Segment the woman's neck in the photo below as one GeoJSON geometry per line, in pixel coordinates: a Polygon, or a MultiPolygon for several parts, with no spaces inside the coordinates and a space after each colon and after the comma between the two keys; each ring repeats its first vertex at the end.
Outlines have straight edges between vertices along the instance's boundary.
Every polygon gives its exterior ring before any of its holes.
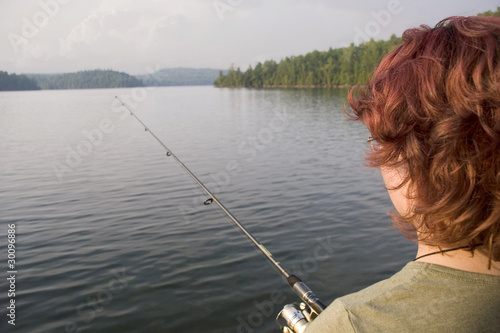
{"type": "MultiPolygon", "coordinates": [[[[487,255],[480,251],[480,249],[476,249],[472,255],[470,251],[464,249],[456,250],[444,253],[438,253],[430,255],[417,259],[418,262],[423,262],[435,264],[466,271],[486,274],[500,276],[500,262],[491,261],[491,269],[488,268],[489,264],[489,259],[487,255]]],[[[417,258],[424,255],[442,250],[446,250],[446,248],[439,249],[438,247],[430,246],[420,243],[418,243],[418,249],[417,258]]]]}

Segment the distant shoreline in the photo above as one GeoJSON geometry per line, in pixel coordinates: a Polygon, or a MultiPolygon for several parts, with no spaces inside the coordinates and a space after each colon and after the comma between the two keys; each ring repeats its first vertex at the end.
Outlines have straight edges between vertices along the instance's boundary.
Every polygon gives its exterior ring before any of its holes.
{"type": "Polygon", "coordinates": [[[202,85],[213,86],[218,76],[225,71],[224,70],[202,68],[202,69],[178,67],[178,68],[161,69],[153,73],[141,75],[131,75],[124,72],[97,69],[93,70],[87,70],[69,73],[47,74],[10,74],[6,72],[0,71],[0,91],[46,90],[85,89],[99,89],[122,88],[147,87],[178,86],[200,86],[202,85]]]}

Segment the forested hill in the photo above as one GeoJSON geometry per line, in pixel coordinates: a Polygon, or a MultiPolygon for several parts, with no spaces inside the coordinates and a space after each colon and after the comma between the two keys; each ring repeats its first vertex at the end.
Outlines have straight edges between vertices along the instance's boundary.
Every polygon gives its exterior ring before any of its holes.
{"type": "Polygon", "coordinates": [[[250,67],[244,72],[231,66],[226,74],[221,72],[214,85],[220,87],[310,87],[318,86],[329,87],[359,84],[365,83],[368,76],[374,69],[383,56],[390,50],[400,43],[400,39],[393,35],[388,41],[370,41],[355,47],[353,43],[348,47],[323,51],[314,51],[301,56],[283,58],[279,63],[272,60],[265,61],[263,64],[259,62],[254,68],[250,67]]]}
{"type": "Polygon", "coordinates": [[[10,74],[4,71],[0,71],[0,91],[5,91],[28,90],[39,90],[40,88],[35,81],[29,78],[25,75],[10,74]]]}
{"type": "Polygon", "coordinates": [[[143,82],[140,80],[126,73],[109,70],[92,70],[88,71],[82,71],[74,73],[56,74],[27,74],[27,76],[36,81],[36,82],[41,89],[88,89],[107,88],[130,87],[138,87],[143,86],[143,82]]]}
{"type": "MultiPolygon", "coordinates": [[[[254,68],[250,67],[244,72],[232,65],[226,74],[221,72],[214,85],[218,87],[329,87],[359,84],[365,84],[369,75],[375,69],[382,57],[400,43],[400,39],[393,35],[388,41],[370,41],[355,47],[353,43],[348,47],[323,51],[314,51],[301,56],[283,58],[279,63],[272,60],[266,61],[263,64],[259,62],[254,68]]],[[[489,11],[477,14],[481,16],[500,16],[500,6],[494,11],[489,11]]]]}
{"type": "Polygon", "coordinates": [[[154,73],[145,75],[138,75],[137,78],[142,80],[146,86],[174,86],[197,85],[212,85],[220,73],[218,69],[202,68],[169,68],[167,69],[161,69],[154,73]]]}

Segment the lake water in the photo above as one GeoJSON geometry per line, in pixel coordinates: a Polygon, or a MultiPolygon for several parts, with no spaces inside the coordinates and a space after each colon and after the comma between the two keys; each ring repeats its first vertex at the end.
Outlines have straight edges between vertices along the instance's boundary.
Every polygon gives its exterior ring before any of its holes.
{"type": "Polygon", "coordinates": [[[16,332],[278,332],[274,318],[285,304],[298,301],[283,277],[215,205],[205,206],[202,202],[207,198],[182,169],[138,122],[116,103],[115,96],[121,96],[150,128],[287,269],[301,277],[324,303],[390,276],[411,260],[416,248],[391,227],[387,213],[392,207],[379,171],[362,166],[368,133],[362,124],[346,120],[343,114],[347,91],[342,89],[219,89],[211,87],[166,87],[162,88],[13,92],[0,92],[0,157],[1,161],[0,210],[1,231],[0,332],[14,331],[8,320],[7,242],[8,224],[16,224],[16,332]]]}

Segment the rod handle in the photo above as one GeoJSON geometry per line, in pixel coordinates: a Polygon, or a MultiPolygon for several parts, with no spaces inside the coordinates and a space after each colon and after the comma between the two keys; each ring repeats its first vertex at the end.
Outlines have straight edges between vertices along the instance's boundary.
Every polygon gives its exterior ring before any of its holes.
{"type": "Polygon", "coordinates": [[[306,284],[299,278],[293,274],[286,279],[290,285],[301,299],[318,315],[323,311],[326,307],[318,298],[306,284]]]}

